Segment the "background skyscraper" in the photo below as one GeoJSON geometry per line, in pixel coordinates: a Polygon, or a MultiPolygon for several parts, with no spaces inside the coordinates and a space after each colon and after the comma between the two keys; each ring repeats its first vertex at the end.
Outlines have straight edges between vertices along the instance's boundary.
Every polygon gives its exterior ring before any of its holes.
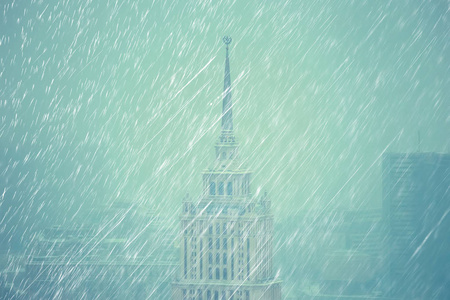
{"type": "Polygon", "coordinates": [[[392,293],[402,297],[417,297],[421,299],[450,299],[450,155],[434,153],[388,153],[383,156],[383,214],[387,232],[386,248],[390,289],[392,293]]]}

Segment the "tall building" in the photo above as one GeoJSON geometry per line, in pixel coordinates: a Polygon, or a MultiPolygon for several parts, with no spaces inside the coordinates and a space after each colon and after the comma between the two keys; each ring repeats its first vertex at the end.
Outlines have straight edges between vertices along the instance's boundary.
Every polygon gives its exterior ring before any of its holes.
{"type": "Polygon", "coordinates": [[[450,158],[450,154],[426,153],[388,153],[383,156],[383,216],[387,232],[386,247],[386,254],[389,278],[389,289],[393,295],[410,299],[450,299],[450,158]]]}
{"type": "Polygon", "coordinates": [[[173,299],[217,300],[221,299],[242,300],[281,300],[281,282],[274,277],[272,261],[273,217],[270,212],[270,201],[266,195],[259,198],[252,196],[250,184],[251,172],[244,167],[239,157],[239,146],[233,131],[230,67],[228,54],[231,38],[225,37],[226,50],[225,71],[221,133],[215,147],[215,160],[211,167],[203,172],[203,192],[198,199],[185,198],[182,203],[181,224],[181,263],[179,276],[173,285],[173,299]]]}

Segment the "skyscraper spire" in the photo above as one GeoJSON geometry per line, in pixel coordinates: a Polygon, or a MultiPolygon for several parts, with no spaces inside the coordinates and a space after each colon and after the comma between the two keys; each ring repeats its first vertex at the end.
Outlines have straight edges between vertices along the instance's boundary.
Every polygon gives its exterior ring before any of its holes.
{"type": "Polygon", "coordinates": [[[222,131],[232,131],[233,129],[232,111],[231,86],[230,70],[229,57],[229,45],[232,40],[230,36],[226,36],[222,39],[226,46],[226,56],[225,67],[224,88],[223,99],[222,122],[222,131]]]}
{"type": "Polygon", "coordinates": [[[202,173],[202,195],[194,200],[186,197],[182,203],[180,242],[180,272],[177,279],[173,284],[173,300],[192,299],[240,299],[281,300],[281,282],[273,273],[272,259],[273,255],[273,217],[270,212],[270,201],[266,195],[259,199],[251,193],[251,171],[245,167],[239,158],[238,147],[233,131],[230,70],[228,50],[231,38],[227,36],[222,39],[226,46],[226,55],[221,133],[215,145],[216,158],[209,168],[202,173]]]}

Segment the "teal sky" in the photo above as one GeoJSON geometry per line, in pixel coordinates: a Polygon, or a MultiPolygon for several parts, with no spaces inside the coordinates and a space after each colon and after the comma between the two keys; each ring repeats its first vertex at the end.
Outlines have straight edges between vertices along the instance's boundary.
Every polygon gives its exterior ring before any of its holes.
{"type": "Polygon", "coordinates": [[[277,219],[306,209],[328,206],[378,207],[381,197],[381,175],[380,156],[384,151],[403,152],[419,151],[418,131],[421,151],[448,152],[450,147],[449,16],[448,1],[199,1],[86,1],[3,1],[0,31],[0,140],[1,150],[0,219],[21,229],[36,224],[60,222],[83,216],[94,206],[116,199],[147,204],[167,216],[177,212],[185,193],[200,195],[200,173],[213,159],[213,145],[218,136],[225,53],[221,38],[227,34],[233,38],[230,56],[236,133],[241,143],[242,156],[254,173],[253,192],[268,190],[277,219]]]}

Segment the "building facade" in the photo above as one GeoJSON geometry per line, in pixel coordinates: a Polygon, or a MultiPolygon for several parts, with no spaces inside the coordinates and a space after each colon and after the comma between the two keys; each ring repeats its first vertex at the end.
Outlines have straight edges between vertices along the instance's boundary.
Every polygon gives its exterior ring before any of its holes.
{"type": "Polygon", "coordinates": [[[254,197],[251,192],[251,172],[244,167],[239,157],[239,146],[233,130],[230,67],[228,51],[231,38],[225,37],[226,50],[225,71],[221,133],[215,147],[215,160],[211,167],[203,172],[203,192],[198,199],[185,198],[182,202],[180,256],[181,262],[179,276],[173,284],[173,299],[217,300],[221,299],[242,300],[281,300],[281,282],[274,277],[272,260],[273,254],[273,217],[270,212],[270,201],[266,195],[254,197]]]}
{"type": "Polygon", "coordinates": [[[388,153],[383,156],[383,216],[387,234],[385,248],[389,278],[388,283],[388,289],[393,295],[410,299],[450,299],[450,179],[450,155],[434,153],[388,153]]]}

